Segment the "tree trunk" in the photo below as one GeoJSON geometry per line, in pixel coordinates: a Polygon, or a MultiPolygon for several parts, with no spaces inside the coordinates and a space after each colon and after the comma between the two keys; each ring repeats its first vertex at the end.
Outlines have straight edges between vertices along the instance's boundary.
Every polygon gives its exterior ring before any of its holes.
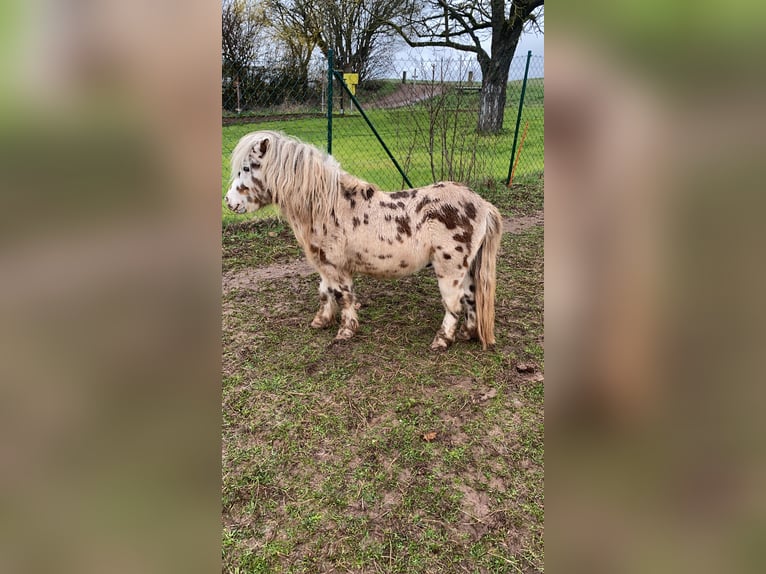
{"type": "Polygon", "coordinates": [[[477,129],[480,134],[496,134],[502,130],[506,100],[507,85],[510,67],[521,32],[521,25],[514,30],[504,26],[503,30],[493,33],[491,54],[490,58],[485,54],[479,56],[479,62],[482,72],[482,87],[480,99],[479,114],[477,129]]]}
{"type": "Polygon", "coordinates": [[[483,134],[494,134],[498,133],[502,130],[506,100],[507,72],[504,79],[500,78],[493,78],[486,75],[483,77],[480,101],[478,123],[477,130],[483,134]]]}

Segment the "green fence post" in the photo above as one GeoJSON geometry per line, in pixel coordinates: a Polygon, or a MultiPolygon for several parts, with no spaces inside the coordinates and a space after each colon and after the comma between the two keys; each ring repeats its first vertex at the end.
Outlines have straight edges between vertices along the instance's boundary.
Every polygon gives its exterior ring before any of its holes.
{"type": "Polygon", "coordinates": [[[333,110],[332,106],[333,102],[333,88],[334,76],[333,72],[334,62],[334,53],[332,48],[330,48],[327,55],[328,65],[328,70],[327,79],[328,83],[327,92],[327,153],[332,155],[332,118],[333,110]]]}
{"type": "Polygon", "coordinates": [[[507,180],[506,181],[506,185],[510,184],[510,180],[513,166],[517,143],[518,135],[522,113],[528,76],[528,72],[532,53],[530,49],[527,54],[526,64],[524,74],[519,103],[518,110],[511,155],[507,180]]]}

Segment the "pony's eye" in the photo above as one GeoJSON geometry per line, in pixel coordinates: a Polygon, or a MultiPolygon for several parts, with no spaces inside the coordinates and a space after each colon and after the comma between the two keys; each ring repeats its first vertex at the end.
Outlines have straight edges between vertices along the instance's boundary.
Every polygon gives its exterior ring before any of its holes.
{"type": "Polygon", "coordinates": [[[247,167],[243,167],[243,171],[248,172],[250,171],[250,168],[246,166],[247,167]]]}

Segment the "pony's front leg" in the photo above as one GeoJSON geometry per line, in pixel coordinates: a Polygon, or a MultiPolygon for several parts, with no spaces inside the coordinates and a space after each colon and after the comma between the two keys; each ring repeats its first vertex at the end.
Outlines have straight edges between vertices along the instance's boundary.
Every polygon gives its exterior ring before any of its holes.
{"type": "Polygon", "coordinates": [[[347,340],[354,336],[358,328],[358,318],[356,310],[356,298],[353,289],[353,284],[351,276],[340,278],[338,290],[335,291],[336,300],[341,308],[341,324],[335,339],[337,341],[347,340]]]}
{"type": "Polygon", "coordinates": [[[336,299],[328,281],[322,274],[319,289],[320,307],[311,323],[311,328],[326,328],[334,322],[337,305],[336,299]]]}

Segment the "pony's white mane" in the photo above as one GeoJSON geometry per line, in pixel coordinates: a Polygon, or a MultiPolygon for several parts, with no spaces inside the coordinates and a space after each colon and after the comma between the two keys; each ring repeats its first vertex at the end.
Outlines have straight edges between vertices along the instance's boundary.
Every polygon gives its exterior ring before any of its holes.
{"type": "Polygon", "coordinates": [[[336,160],[314,146],[279,132],[271,131],[259,131],[244,136],[238,143],[231,155],[232,179],[240,169],[254,146],[258,152],[257,142],[268,139],[268,146],[264,156],[261,160],[261,178],[265,187],[271,191],[274,202],[278,205],[293,229],[299,242],[305,245],[305,240],[309,237],[312,226],[328,221],[340,195],[340,178],[343,173],[336,160]]]}

